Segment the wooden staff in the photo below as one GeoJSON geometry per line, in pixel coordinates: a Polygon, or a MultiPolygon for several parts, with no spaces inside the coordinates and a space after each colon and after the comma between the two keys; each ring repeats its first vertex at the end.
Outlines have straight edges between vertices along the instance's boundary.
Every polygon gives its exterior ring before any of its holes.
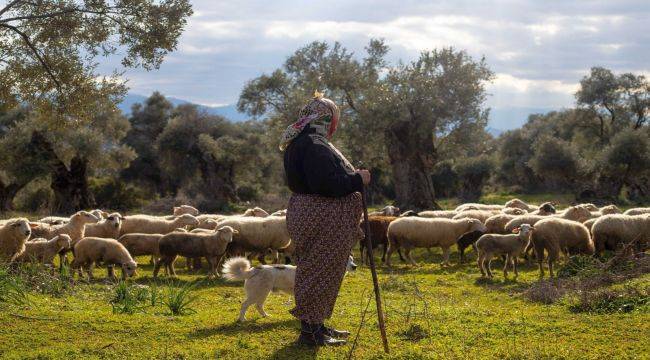
{"type": "Polygon", "coordinates": [[[369,257],[369,262],[374,288],[377,311],[379,327],[382,339],[384,351],[388,354],[389,352],[388,342],[385,325],[384,318],[383,308],[381,299],[380,290],[374,260],[368,216],[368,211],[366,199],[366,186],[363,186],[362,199],[364,215],[366,248],[368,249],[369,257]]]}

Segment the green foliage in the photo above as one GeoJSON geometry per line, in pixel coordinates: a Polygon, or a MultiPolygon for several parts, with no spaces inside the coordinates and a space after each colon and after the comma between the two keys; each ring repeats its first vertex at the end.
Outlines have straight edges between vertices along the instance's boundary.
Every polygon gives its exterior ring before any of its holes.
{"type": "Polygon", "coordinates": [[[130,285],[123,281],[120,281],[114,288],[114,293],[110,303],[111,304],[113,313],[120,314],[133,314],[137,312],[143,312],[148,305],[147,302],[151,296],[149,291],[146,287],[130,285]]]}
{"type": "Polygon", "coordinates": [[[100,208],[117,210],[122,211],[138,208],[144,205],[146,201],[151,199],[151,194],[140,187],[136,185],[132,185],[113,177],[104,177],[102,178],[91,178],[89,182],[90,191],[94,194],[95,202],[96,206],[100,208]]]}
{"type": "Polygon", "coordinates": [[[577,149],[568,142],[563,140],[551,137],[543,137],[534,142],[533,147],[534,154],[528,162],[528,166],[532,169],[537,176],[549,182],[558,183],[566,186],[575,183],[580,177],[583,170],[582,160],[579,155],[577,149]]]}
{"type": "Polygon", "coordinates": [[[579,313],[585,312],[599,314],[622,313],[627,313],[635,311],[650,310],[650,287],[642,290],[632,286],[626,286],[621,289],[605,290],[593,292],[585,291],[579,294],[573,301],[569,308],[572,312],[579,313]]]}
{"type": "Polygon", "coordinates": [[[24,285],[21,279],[10,272],[12,271],[5,266],[0,266],[0,303],[7,303],[17,305],[23,305],[29,302],[24,285]]]}
{"type": "Polygon", "coordinates": [[[461,159],[454,166],[455,173],[458,174],[459,182],[459,198],[463,201],[475,201],[480,198],[484,186],[490,177],[493,170],[493,165],[491,159],[485,155],[474,157],[461,159]]]}
{"type": "Polygon", "coordinates": [[[191,307],[197,300],[199,298],[191,293],[195,286],[192,284],[188,284],[180,287],[169,286],[162,300],[162,304],[166,306],[172,316],[180,316],[194,313],[197,311],[191,307]]]}

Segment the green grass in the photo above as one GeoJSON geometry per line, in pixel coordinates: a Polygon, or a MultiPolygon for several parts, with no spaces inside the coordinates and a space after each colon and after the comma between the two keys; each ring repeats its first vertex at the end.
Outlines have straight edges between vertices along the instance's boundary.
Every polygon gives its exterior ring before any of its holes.
{"type": "MultiPolygon", "coordinates": [[[[51,293],[31,290],[28,302],[15,304],[0,303],[0,358],[5,359],[283,359],[345,359],[352,346],[313,350],[294,345],[298,324],[287,312],[292,306],[292,297],[284,294],[271,294],[265,306],[270,318],[261,318],[252,307],[245,324],[235,322],[243,296],[242,283],[227,283],[220,279],[206,279],[205,274],[189,275],[179,268],[178,279],[153,281],[147,259],[140,258],[139,276],[123,285],[104,282],[105,269],[96,269],[96,276],[102,278],[92,283],[77,282],[70,291],[51,293]],[[164,302],[184,291],[186,298],[197,298],[189,304],[191,310],[173,317],[164,302]],[[112,304],[123,302],[126,297],[138,311],[114,312],[112,304]]],[[[373,302],[362,329],[352,358],[447,359],[557,359],[650,358],[647,338],[650,333],[650,312],[646,304],[630,312],[601,313],[572,311],[570,301],[564,300],[548,305],[529,301],[522,293],[538,280],[535,266],[522,266],[519,281],[504,281],[499,271],[500,261],[494,261],[495,281],[480,280],[474,263],[457,266],[457,254],[452,255],[452,267],[441,269],[439,250],[432,255],[423,250],[415,254],[420,266],[415,268],[398,263],[392,271],[380,267],[379,276],[382,285],[391,354],[387,356],[382,353],[373,302]]],[[[345,277],[331,325],[355,332],[359,325],[363,310],[372,291],[371,277],[367,267],[345,277]]],[[[646,288],[650,285],[650,273],[610,286],[646,288]]]]}

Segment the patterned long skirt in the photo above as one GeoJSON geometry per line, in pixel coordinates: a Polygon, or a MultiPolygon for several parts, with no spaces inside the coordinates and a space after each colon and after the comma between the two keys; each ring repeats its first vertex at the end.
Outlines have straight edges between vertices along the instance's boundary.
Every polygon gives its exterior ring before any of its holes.
{"type": "Polygon", "coordinates": [[[290,198],[287,214],[287,226],[290,237],[295,243],[295,262],[297,266],[294,291],[295,297],[295,307],[289,312],[297,318],[316,325],[331,317],[345,272],[348,258],[352,248],[360,236],[359,224],[362,211],[361,193],[354,193],[340,198],[330,198],[314,195],[295,194],[290,198]]]}

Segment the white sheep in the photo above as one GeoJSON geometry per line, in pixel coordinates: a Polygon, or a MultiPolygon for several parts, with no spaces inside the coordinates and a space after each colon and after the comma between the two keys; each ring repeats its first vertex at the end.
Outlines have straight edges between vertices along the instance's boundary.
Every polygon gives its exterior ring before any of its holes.
{"type": "Polygon", "coordinates": [[[523,201],[517,198],[514,198],[505,203],[504,207],[509,208],[517,208],[522,209],[528,211],[533,211],[537,210],[537,206],[533,205],[530,205],[523,201]]]}
{"type": "Polygon", "coordinates": [[[486,219],[485,224],[487,229],[487,233],[498,234],[505,234],[512,232],[505,229],[507,223],[518,217],[516,215],[502,214],[498,214],[490,217],[486,219]]]}
{"type": "Polygon", "coordinates": [[[616,250],[621,246],[623,246],[633,241],[637,241],[636,248],[640,251],[644,251],[650,243],[650,213],[648,214],[636,215],[614,214],[602,216],[595,221],[591,229],[593,236],[596,250],[599,254],[606,250],[616,250]]]}
{"type": "Polygon", "coordinates": [[[87,224],[85,228],[85,232],[84,236],[89,237],[96,237],[116,239],[119,237],[120,230],[121,226],[122,217],[118,212],[110,214],[99,222],[94,224],[87,224]]]}
{"type": "MultiPolygon", "coordinates": [[[[451,219],[463,219],[467,218],[480,220],[483,224],[491,216],[495,215],[495,212],[488,210],[469,210],[460,212],[451,219]]],[[[500,213],[500,210],[497,210],[496,213],[500,213]]]]}
{"type": "Polygon", "coordinates": [[[69,222],[69,217],[53,216],[50,216],[42,218],[37,222],[40,223],[52,225],[58,225],[65,224],[69,222]]]}
{"type": "Polygon", "coordinates": [[[249,217],[265,217],[269,216],[269,213],[263,209],[259,207],[253,207],[255,208],[250,208],[246,210],[242,216],[249,217]]]}
{"type": "Polygon", "coordinates": [[[502,213],[510,215],[524,215],[528,213],[528,211],[523,209],[510,207],[506,207],[501,210],[502,213]]]}
{"type": "Polygon", "coordinates": [[[459,213],[458,211],[448,210],[428,210],[426,211],[422,211],[417,214],[417,215],[421,217],[434,218],[447,218],[451,219],[459,213]]]}
{"type": "Polygon", "coordinates": [[[113,269],[111,265],[117,265],[121,267],[122,271],[122,279],[126,280],[127,276],[131,277],[135,275],[137,264],[133,259],[126,248],[121,244],[117,240],[93,237],[84,237],[73,246],[74,259],[70,266],[74,269],[85,270],[90,281],[93,277],[92,271],[95,263],[101,262],[108,267],[108,277],[114,279],[113,269]]]}
{"type": "Polygon", "coordinates": [[[640,207],[638,208],[633,208],[629,209],[622,214],[632,216],[635,215],[650,214],[650,207],[640,207]]]}
{"type": "Polygon", "coordinates": [[[181,205],[177,207],[173,207],[173,216],[179,216],[185,214],[189,214],[194,216],[198,216],[199,214],[199,210],[189,205],[181,205]]]}
{"type": "Polygon", "coordinates": [[[159,246],[159,240],[164,236],[161,234],[128,233],[121,236],[118,240],[128,250],[132,257],[147,255],[151,255],[154,266],[160,257],[159,246]]]}
{"type": "Polygon", "coordinates": [[[172,232],[177,228],[188,226],[196,226],[200,224],[197,218],[189,214],[184,214],[173,219],[167,219],[145,215],[133,215],[127,216],[122,219],[122,223],[120,231],[120,235],[131,233],[166,234],[172,232]]]}
{"type": "Polygon", "coordinates": [[[52,265],[54,259],[57,254],[70,250],[71,246],[71,238],[66,234],[60,234],[49,240],[42,238],[25,242],[25,251],[16,258],[16,262],[33,262],[42,263],[48,265],[52,265]]]}
{"type": "Polygon", "coordinates": [[[485,232],[486,228],[481,221],[474,219],[455,219],[408,217],[403,218],[399,218],[391,222],[388,228],[388,236],[389,244],[386,259],[386,265],[390,267],[390,261],[392,253],[396,250],[403,247],[405,250],[405,255],[412,265],[417,265],[410,254],[412,248],[420,248],[441,247],[443,252],[443,265],[449,264],[449,258],[450,248],[462,234],[473,231],[480,231],[485,232]]]}
{"type": "Polygon", "coordinates": [[[503,270],[504,278],[507,278],[507,268],[510,263],[513,268],[516,280],[518,276],[517,263],[517,257],[525,251],[530,241],[531,232],[534,228],[528,224],[522,224],[520,228],[515,229],[515,234],[509,234],[505,235],[497,234],[488,234],[482,235],[476,243],[476,248],[478,252],[478,265],[482,275],[483,276],[493,277],[491,270],[491,262],[494,255],[506,255],[506,258],[503,270]]]}
{"type": "Polygon", "coordinates": [[[18,256],[24,252],[26,242],[29,238],[31,234],[31,228],[29,222],[26,218],[15,218],[17,219],[12,219],[6,222],[4,226],[0,227],[0,263],[4,262],[9,263],[13,262],[18,256]]]}
{"type": "Polygon", "coordinates": [[[572,206],[559,213],[552,215],[553,217],[557,217],[582,223],[583,222],[591,218],[592,218],[592,214],[589,209],[581,205],[575,205],[577,206],[572,206]]]}
{"type": "MultiPolygon", "coordinates": [[[[275,251],[280,250],[288,246],[290,242],[289,234],[287,229],[285,217],[279,217],[272,216],[268,217],[238,217],[226,219],[219,222],[219,227],[228,226],[239,232],[233,237],[233,246],[246,251],[267,253],[268,249],[275,251]]],[[[277,255],[274,259],[274,263],[278,262],[277,255]]]]}
{"type": "MultiPolygon", "coordinates": [[[[58,235],[65,234],[70,236],[71,240],[71,245],[73,248],[75,244],[85,236],[85,229],[87,225],[97,223],[100,219],[89,212],[85,211],[79,211],[70,217],[70,221],[66,224],[51,226],[38,226],[32,228],[32,238],[40,238],[51,239],[58,235]]],[[[59,253],[60,262],[61,266],[67,262],[66,251],[63,251],[59,253]]]]}
{"type": "Polygon", "coordinates": [[[468,203],[460,205],[454,209],[455,211],[460,212],[470,210],[501,210],[505,207],[503,205],[489,204],[471,203],[468,203]]]}
{"type": "Polygon", "coordinates": [[[557,217],[548,217],[539,221],[535,224],[531,239],[535,250],[540,272],[540,277],[543,277],[544,273],[543,267],[544,249],[548,254],[548,263],[550,276],[553,277],[553,263],[559,259],[560,252],[564,252],[567,256],[579,254],[594,255],[594,244],[590,236],[589,230],[582,223],[557,217]]]}

